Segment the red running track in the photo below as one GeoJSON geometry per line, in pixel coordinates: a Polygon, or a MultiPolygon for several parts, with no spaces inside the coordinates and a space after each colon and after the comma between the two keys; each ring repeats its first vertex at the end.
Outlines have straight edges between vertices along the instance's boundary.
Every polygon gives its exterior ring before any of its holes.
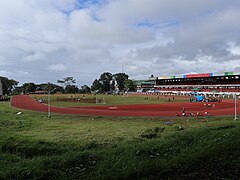
{"type": "MultiPolygon", "coordinates": [[[[206,115],[203,113],[207,112],[211,115],[215,116],[222,115],[234,115],[234,101],[228,100],[223,100],[222,102],[218,103],[210,103],[214,105],[214,107],[208,107],[204,106],[205,103],[181,102],[175,102],[159,104],[143,104],[129,105],[107,106],[100,106],[82,107],[66,108],[60,107],[56,107],[52,106],[50,111],[54,113],[65,114],[75,114],[83,115],[106,116],[175,116],[176,113],[181,114],[182,106],[185,106],[186,111],[185,111],[188,116],[190,112],[195,114],[199,111],[202,115],[206,115]]],[[[25,95],[17,95],[12,98],[11,102],[11,106],[22,109],[36,111],[44,112],[48,112],[48,107],[46,104],[42,104],[35,100],[25,95]]],[[[240,112],[240,106],[237,106],[237,112],[240,112]]]]}

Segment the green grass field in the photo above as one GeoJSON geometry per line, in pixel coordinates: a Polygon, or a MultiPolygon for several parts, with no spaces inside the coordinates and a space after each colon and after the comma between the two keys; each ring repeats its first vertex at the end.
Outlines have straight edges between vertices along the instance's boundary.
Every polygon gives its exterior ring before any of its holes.
{"type": "MultiPolygon", "coordinates": [[[[157,95],[153,96],[153,95],[140,96],[124,95],[107,95],[99,94],[95,95],[91,94],[86,94],[88,95],[84,95],[86,99],[92,99],[95,97],[99,99],[105,98],[103,99],[106,103],[105,105],[116,105],[135,104],[149,104],[166,103],[183,102],[189,101],[189,99],[187,98],[174,97],[174,101],[171,96],[167,97],[159,97],[159,99],[157,95]],[[170,98],[170,102],[169,102],[169,98],[170,98]],[[145,98],[147,97],[148,99],[145,98]]],[[[102,103],[98,104],[94,103],[89,103],[82,101],[80,102],[76,100],[75,102],[69,102],[68,100],[71,98],[79,99],[77,98],[83,99],[83,95],[81,94],[67,95],[60,95],[54,94],[56,95],[51,95],[51,103],[53,106],[66,107],[90,106],[92,106],[104,105],[102,103]],[[66,101],[62,100],[66,98],[66,101]]],[[[48,103],[48,95],[31,95],[32,98],[36,98],[37,99],[42,97],[45,101],[45,103],[48,103]]]]}
{"type": "Polygon", "coordinates": [[[16,114],[19,110],[11,108],[8,103],[0,103],[0,179],[240,179],[240,121],[234,121],[232,116],[216,117],[178,118],[108,117],[81,116],[71,115],[53,115],[52,118],[47,118],[47,113],[41,113],[28,111],[24,111],[20,116],[16,114]]]}

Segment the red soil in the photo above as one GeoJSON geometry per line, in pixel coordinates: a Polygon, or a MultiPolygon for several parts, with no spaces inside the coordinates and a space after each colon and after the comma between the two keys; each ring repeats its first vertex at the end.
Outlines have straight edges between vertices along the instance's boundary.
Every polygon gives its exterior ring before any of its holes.
{"type": "MultiPolygon", "coordinates": [[[[51,107],[51,112],[55,113],[64,114],[76,114],[85,115],[106,116],[175,116],[177,112],[180,116],[182,112],[182,106],[185,106],[185,112],[188,116],[190,112],[191,113],[195,113],[200,112],[204,117],[207,111],[211,116],[224,115],[234,115],[234,100],[224,100],[218,104],[218,102],[212,103],[202,103],[186,102],[175,102],[160,104],[144,104],[128,105],[106,106],[77,107],[73,108],[51,107]],[[210,107],[203,106],[206,104],[214,104],[214,106],[210,107]]],[[[42,104],[35,100],[25,95],[19,95],[13,97],[11,101],[11,106],[22,109],[37,111],[44,112],[48,112],[48,107],[46,104],[42,104]]],[[[240,106],[237,106],[237,111],[240,112],[240,106]]]]}

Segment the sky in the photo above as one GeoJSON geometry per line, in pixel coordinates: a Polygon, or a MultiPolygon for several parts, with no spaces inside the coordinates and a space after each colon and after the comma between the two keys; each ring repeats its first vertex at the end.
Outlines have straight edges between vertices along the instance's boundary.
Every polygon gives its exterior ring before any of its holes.
{"type": "Polygon", "coordinates": [[[21,84],[26,82],[43,83],[49,82],[57,84],[57,80],[70,76],[75,78],[78,86],[87,85],[91,86],[94,79],[98,79],[103,72],[109,72],[113,74],[123,72],[129,75],[130,79],[147,79],[152,75],[157,77],[190,74],[195,73],[212,73],[216,75],[222,75],[226,72],[232,71],[240,74],[240,0],[234,0],[107,0],[0,0],[0,75],[16,80],[21,84]]]}

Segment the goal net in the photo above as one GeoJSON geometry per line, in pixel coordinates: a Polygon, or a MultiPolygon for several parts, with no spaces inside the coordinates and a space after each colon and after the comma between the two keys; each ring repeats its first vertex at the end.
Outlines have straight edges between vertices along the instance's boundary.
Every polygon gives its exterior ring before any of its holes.
{"type": "Polygon", "coordinates": [[[96,104],[106,104],[105,98],[103,97],[99,98],[96,98],[96,104]]]}

